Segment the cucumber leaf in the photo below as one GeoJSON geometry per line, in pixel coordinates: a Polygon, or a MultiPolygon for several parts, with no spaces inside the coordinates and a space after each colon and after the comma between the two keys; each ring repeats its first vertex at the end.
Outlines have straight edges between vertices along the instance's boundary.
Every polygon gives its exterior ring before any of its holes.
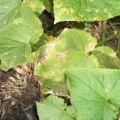
{"type": "Polygon", "coordinates": [[[67,106],[64,102],[64,100],[60,98],[53,96],[49,96],[45,101],[41,103],[37,103],[37,109],[39,117],[41,120],[49,120],[47,119],[56,120],[75,120],[74,115],[73,117],[71,113],[74,113],[71,111],[73,111],[72,109],[66,110],[67,106]]]}
{"type": "Polygon", "coordinates": [[[65,77],[64,72],[66,69],[83,67],[87,67],[91,68],[91,67],[95,68],[98,67],[98,62],[96,58],[92,55],[87,55],[88,52],[93,50],[96,44],[97,43],[95,38],[94,38],[89,34],[87,32],[73,29],[69,30],[70,29],[67,29],[63,31],[63,32],[57,39],[57,40],[48,44],[47,43],[46,52],[45,60],[41,63],[37,65],[35,70],[35,74],[40,75],[42,80],[43,86],[46,86],[47,88],[51,88],[56,91],[59,91],[65,94],[66,94],[67,90],[66,91],[65,77]]]}
{"type": "Polygon", "coordinates": [[[55,22],[66,21],[99,21],[108,19],[113,17],[116,16],[120,15],[120,1],[118,0],[108,0],[110,1],[106,0],[54,0],[54,8],[55,18],[55,22]]]}
{"type": "Polygon", "coordinates": [[[0,31],[0,58],[2,62],[3,65],[0,66],[6,66],[6,70],[17,65],[23,64],[27,63],[32,60],[33,56],[31,48],[32,46],[32,44],[34,44],[38,41],[40,36],[41,36],[43,29],[42,31],[42,26],[38,18],[29,10],[23,7],[20,8],[22,8],[20,12],[20,14],[18,18],[13,20],[12,22],[7,25],[4,26],[0,31]]]}
{"type": "Polygon", "coordinates": [[[24,6],[21,0],[10,0],[12,1],[6,0],[1,0],[0,3],[0,17],[0,26],[2,26],[0,30],[0,57],[1,63],[0,68],[4,70],[8,70],[8,69],[17,65],[24,64],[29,62],[36,58],[36,55],[35,50],[33,54],[31,48],[39,39],[43,31],[41,22],[40,21],[34,13],[28,8],[24,6]]]}
{"type": "Polygon", "coordinates": [[[66,72],[68,79],[70,82],[71,89],[70,91],[71,95],[71,99],[72,105],[74,108],[76,112],[77,116],[77,120],[112,120],[116,118],[118,108],[120,107],[120,84],[120,70],[104,69],[71,69],[66,72]]]}

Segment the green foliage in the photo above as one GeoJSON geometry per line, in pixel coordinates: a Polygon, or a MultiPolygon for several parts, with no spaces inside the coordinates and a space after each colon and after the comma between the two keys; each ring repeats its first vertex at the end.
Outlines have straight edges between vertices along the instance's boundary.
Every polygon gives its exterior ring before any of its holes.
{"type": "Polygon", "coordinates": [[[10,0],[12,1],[6,0],[0,0],[0,27],[5,25],[16,17],[17,17],[17,16],[19,13],[19,9],[21,5],[21,0],[10,0]]]}
{"type": "Polygon", "coordinates": [[[45,8],[42,2],[42,0],[23,0],[23,5],[28,8],[29,8],[35,13],[38,15],[40,15],[42,13],[45,8]]]}
{"type": "Polygon", "coordinates": [[[61,119],[62,120],[65,116],[65,119],[66,120],[112,120],[116,118],[117,114],[117,111],[120,106],[120,98],[119,100],[120,95],[119,90],[120,92],[120,70],[104,69],[69,69],[66,73],[68,79],[70,83],[70,84],[71,106],[67,106],[66,108],[66,106],[60,98],[57,98],[53,96],[48,97],[43,103],[39,103],[37,104],[38,112],[39,115],[42,120],[47,120],[48,118],[50,119],[57,120],[61,119]],[[69,113],[70,112],[66,111],[71,107],[72,114],[69,114],[69,113]],[[69,116],[69,117],[66,117],[65,114],[65,112],[69,112],[68,113],[69,116]],[[72,115],[72,119],[70,117],[71,117],[72,115]]]}
{"type": "Polygon", "coordinates": [[[93,50],[95,47],[97,43],[97,40],[88,33],[84,31],[80,30],[82,31],[75,29],[70,29],[72,30],[68,29],[66,29],[59,35],[58,40],[59,38],[59,42],[56,46],[56,49],[58,49],[58,51],[69,51],[67,50],[72,51],[77,51],[85,53],[87,53],[93,50]]]}
{"type": "Polygon", "coordinates": [[[64,21],[96,21],[105,20],[109,18],[113,18],[112,17],[120,15],[120,1],[118,0],[108,0],[110,1],[106,0],[54,0],[54,8],[55,18],[55,22],[64,21]]]}
{"type": "Polygon", "coordinates": [[[72,70],[67,71],[67,75],[71,85],[71,101],[74,108],[78,115],[77,120],[114,120],[112,119],[116,117],[116,111],[120,105],[119,95],[120,96],[119,92],[120,86],[120,72],[119,70],[103,69],[74,69],[72,70]],[[88,113],[87,114],[87,115],[84,114],[88,113]]]}
{"type": "MultiPolygon", "coordinates": [[[[72,106],[70,106],[72,109],[72,119],[77,120],[111,120],[116,117],[119,106],[120,108],[119,100],[119,81],[120,81],[119,77],[120,71],[118,70],[104,69],[79,69],[82,68],[93,68],[97,67],[110,68],[119,68],[120,66],[119,65],[120,61],[117,57],[115,52],[110,48],[105,46],[97,47],[95,49],[96,43],[96,39],[92,37],[91,36],[91,35],[84,31],[79,31],[74,29],[68,30],[66,29],[57,39],[57,41],[50,45],[52,46],[46,51],[49,51],[48,55],[42,65],[37,66],[37,71],[43,78],[43,86],[50,88],[51,88],[56,91],[60,90],[63,94],[67,94],[65,93],[66,87],[64,86],[67,86],[67,90],[70,90],[71,100],[72,106]],[[64,79],[64,76],[65,72],[67,77],[67,83],[64,79]],[[90,51],[92,55],[88,55],[90,51]],[[118,85],[118,86],[115,86],[115,82],[118,85]],[[62,57],[58,56],[62,54],[62,57]]],[[[63,112],[57,113],[56,112],[56,116],[50,111],[59,111],[54,108],[54,110],[51,110],[53,105],[48,107],[46,107],[46,103],[42,102],[44,103],[39,103],[37,107],[38,109],[38,113],[40,117],[43,120],[47,120],[48,118],[57,120],[62,119],[63,115],[64,116],[63,112]],[[46,112],[50,114],[46,117],[46,112]]],[[[71,118],[67,118],[65,117],[66,120],[71,120],[71,118]]],[[[69,110],[69,106],[68,108],[65,108],[65,110],[69,110]]],[[[54,98],[50,101],[54,101],[54,98]]],[[[70,113],[68,112],[68,113],[70,117],[70,113]]],[[[49,98],[45,100],[47,101],[49,98]]]]}
{"type": "Polygon", "coordinates": [[[47,11],[53,14],[53,0],[42,0],[43,3],[47,11]]]}
{"type": "Polygon", "coordinates": [[[38,41],[40,36],[41,36],[43,31],[42,29],[42,25],[39,20],[34,14],[31,10],[24,6],[24,4],[18,0],[10,0],[12,1],[6,0],[1,0],[0,2],[0,6],[3,6],[4,10],[5,8],[4,12],[0,12],[1,14],[0,24],[3,25],[1,29],[0,30],[0,52],[1,68],[5,70],[9,70],[8,69],[17,65],[24,64],[29,62],[33,60],[34,56],[35,53],[32,53],[32,45],[33,45],[38,41]],[[5,23],[4,25],[2,24],[5,23]]]}
{"type": "Polygon", "coordinates": [[[114,50],[109,47],[105,46],[100,46],[96,48],[95,47],[94,52],[97,51],[101,52],[102,53],[111,57],[117,58],[117,56],[114,50]]]}
{"type": "Polygon", "coordinates": [[[29,8],[35,13],[38,15],[40,15],[43,11],[44,10],[46,9],[48,12],[53,13],[53,0],[24,0],[23,3],[25,7],[29,8]]]}
{"type": "Polygon", "coordinates": [[[75,120],[74,115],[75,114],[71,114],[72,112],[72,110],[70,110],[71,108],[68,109],[66,103],[65,105],[64,100],[54,96],[50,96],[42,103],[37,103],[37,107],[38,115],[39,115],[41,120],[46,120],[50,119],[55,120],[75,120]]]}
{"type": "Polygon", "coordinates": [[[96,56],[99,62],[99,66],[102,68],[106,68],[119,69],[120,67],[120,58],[119,60],[116,54],[110,47],[105,46],[101,46],[96,48],[95,48],[93,52],[92,51],[92,55],[96,56]]]}
{"type": "Polygon", "coordinates": [[[41,75],[43,82],[42,80],[43,85],[49,88],[54,88],[55,92],[57,90],[59,90],[63,92],[65,94],[63,91],[67,91],[64,89],[66,89],[64,71],[67,69],[75,67],[79,68],[80,67],[98,67],[98,63],[96,57],[95,57],[92,55],[87,55],[88,52],[92,51],[97,43],[96,39],[86,32],[75,29],[70,29],[72,30],[66,29],[62,32],[62,33],[57,39],[56,41],[49,43],[46,47],[46,52],[47,54],[43,63],[36,66],[36,71],[35,71],[37,75],[41,75]],[[86,64],[85,62],[86,60],[86,64]]]}
{"type": "Polygon", "coordinates": [[[65,29],[59,36],[56,41],[49,43],[46,48],[46,52],[47,54],[44,61],[40,64],[36,66],[35,74],[36,72],[36,74],[41,76],[43,85],[45,87],[53,89],[55,91],[59,91],[63,93],[64,94],[66,94],[66,84],[65,75],[64,75],[66,70],[73,68],[120,68],[120,61],[117,57],[114,51],[110,48],[105,46],[99,47],[94,48],[97,44],[97,40],[88,33],[84,31],[75,29],[65,29]],[[91,55],[88,53],[91,52],[91,55]]]}
{"type": "Polygon", "coordinates": [[[36,64],[35,74],[40,75],[41,79],[42,87],[46,87],[51,89],[58,94],[61,93],[69,95],[71,103],[71,105],[67,106],[63,99],[53,96],[49,96],[46,100],[41,103],[37,103],[38,114],[41,120],[49,120],[47,119],[56,120],[112,120],[116,118],[117,112],[120,107],[120,70],[116,70],[120,68],[120,60],[117,56],[115,52],[110,47],[104,46],[97,46],[97,39],[92,36],[84,30],[70,29],[66,29],[53,41],[48,40],[51,36],[44,34],[41,22],[39,18],[44,9],[51,13],[55,18],[55,22],[68,21],[99,21],[108,19],[118,15],[120,15],[120,1],[118,0],[64,0],[0,0],[0,65],[0,69],[4,70],[8,70],[13,67],[23,64],[26,64],[37,59],[43,47],[45,56],[43,61],[37,65],[36,64]],[[44,43],[49,42],[46,44],[44,43]]]}

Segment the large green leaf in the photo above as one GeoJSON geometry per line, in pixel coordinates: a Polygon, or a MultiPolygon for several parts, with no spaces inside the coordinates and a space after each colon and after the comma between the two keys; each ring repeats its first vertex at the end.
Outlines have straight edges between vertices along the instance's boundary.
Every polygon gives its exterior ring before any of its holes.
{"type": "Polygon", "coordinates": [[[5,27],[4,28],[4,29],[0,31],[0,58],[2,61],[6,66],[6,67],[10,68],[16,65],[25,63],[29,61],[29,58],[31,54],[31,47],[29,43],[29,40],[30,42],[32,36],[28,37],[30,34],[28,33],[26,28],[29,27],[24,25],[19,24],[19,25],[12,24],[10,25],[9,25],[5,27]],[[27,33],[27,37],[26,35],[25,33],[27,33]]]}
{"type": "Polygon", "coordinates": [[[19,12],[19,9],[21,5],[21,0],[0,0],[0,26],[4,26],[6,24],[12,20],[10,19],[14,19],[15,15],[16,17],[19,12]]]}
{"type": "Polygon", "coordinates": [[[75,29],[71,30],[65,29],[62,34],[57,38],[59,40],[50,43],[47,45],[46,52],[47,54],[44,61],[39,65],[36,66],[36,74],[40,75],[43,80],[43,85],[47,86],[48,88],[52,88],[55,90],[65,91],[66,86],[65,83],[65,79],[64,72],[65,70],[70,68],[89,67],[89,68],[94,67],[94,68],[98,67],[98,63],[97,58],[91,55],[89,57],[86,53],[93,50],[96,44],[96,39],[91,36],[91,35],[84,31],[76,30],[75,29]]]}
{"type": "Polygon", "coordinates": [[[35,72],[38,76],[39,74],[42,79],[41,82],[43,83],[43,87],[45,87],[53,89],[54,92],[62,92],[63,94],[67,94],[67,89],[69,88],[66,88],[66,82],[64,73],[66,69],[77,68],[82,68],[86,67],[87,68],[97,68],[98,66],[99,65],[97,60],[96,57],[92,56],[88,56],[82,53],[76,52],[70,52],[66,54],[63,53],[59,54],[59,57],[58,54],[52,54],[49,58],[45,60],[43,64],[38,64],[36,67],[35,72]],[[65,57],[61,58],[64,54],[65,57]]]}
{"type": "Polygon", "coordinates": [[[116,16],[120,15],[120,1],[118,0],[54,0],[54,8],[55,18],[55,22],[64,21],[98,21],[103,20],[114,17],[115,16],[116,16]]]}
{"type": "Polygon", "coordinates": [[[70,81],[71,91],[71,98],[72,104],[74,108],[77,113],[77,120],[112,120],[116,118],[117,111],[120,106],[120,70],[104,69],[71,69],[66,72],[67,74],[68,80],[70,81]]]}
{"type": "Polygon", "coordinates": [[[75,119],[72,113],[70,109],[68,111],[66,110],[67,106],[64,102],[65,101],[57,97],[53,96],[49,96],[43,103],[37,103],[37,109],[39,117],[41,120],[75,120],[75,119]]]}
{"type": "Polygon", "coordinates": [[[39,39],[43,31],[41,22],[39,20],[33,12],[22,4],[21,0],[10,0],[12,1],[6,0],[1,0],[0,3],[0,26],[2,26],[0,30],[0,57],[1,63],[0,68],[6,70],[17,65],[23,64],[28,62],[35,58],[35,53],[36,52],[32,53],[31,46],[35,44],[39,39]]]}
{"type": "Polygon", "coordinates": [[[14,21],[9,24],[4,26],[0,31],[0,59],[2,60],[2,64],[7,67],[5,68],[8,69],[17,65],[23,64],[28,62],[31,61],[32,56],[33,56],[31,52],[31,45],[36,43],[39,39],[39,37],[42,33],[42,26],[38,19],[32,12],[25,8],[22,8],[19,18],[15,19],[14,20],[14,21]]]}

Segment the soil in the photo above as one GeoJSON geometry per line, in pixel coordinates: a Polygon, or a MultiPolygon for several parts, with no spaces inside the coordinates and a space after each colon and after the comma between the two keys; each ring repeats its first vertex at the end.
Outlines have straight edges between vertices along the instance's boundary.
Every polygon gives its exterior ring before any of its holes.
{"type": "Polygon", "coordinates": [[[37,115],[35,101],[38,101],[40,98],[40,86],[38,82],[38,78],[33,74],[34,70],[34,64],[30,64],[28,65],[20,66],[11,69],[7,72],[0,71],[0,120],[38,120],[38,116],[37,115]]]}
{"type": "MultiPolygon", "coordinates": [[[[9,71],[5,72],[1,70],[0,73],[0,120],[39,120],[37,113],[35,101],[39,101],[44,97],[40,95],[40,88],[39,79],[38,77],[34,75],[34,63],[29,63],[31,64],[19,66],[15,68],[10,69],[9,71]]],[[[73,28],[84,29],[85,25],[83,22],[75,22],[77,21],[65,22],[67,21],[56,23],[54,26],[54,19],[52,15],[45,10],[40,17],[40,19],[42,22],[44,30],[45,33],[51,36],[57,36],[61,33],[64,28],[73,28]]],[[[86,23],[89,24],[92,26],[90,29],[88,27],[87,31],[89,32],[99,40],[103,34],[101,31],[101,27],[103,24],[103,22],[96,22],[92,23],[86,23]]],[[[114,43],[114,39],[107,43],[106,44],[114,48],[116,48],[115,44],[114,43]]],[[[120,22],[120,17],[116,17],[116,18],[109,20],[112,22],[120,22]]],[[[68,98],[64,97],[62,97],[68,104],[69,105],[70,105],[70,101],[68,98]]]]}

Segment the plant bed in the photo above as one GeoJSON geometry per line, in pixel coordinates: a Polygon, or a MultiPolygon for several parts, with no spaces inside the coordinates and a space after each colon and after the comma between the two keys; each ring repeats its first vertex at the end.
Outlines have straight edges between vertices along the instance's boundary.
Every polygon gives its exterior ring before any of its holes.
{"type": "Polygon", "coordinates": [[[33,64],[29,64],[29,65],[20,66],[9,70],[8,72],[2,72],[1,70],[0,85],[1,83],[0,92],[0,118],[3,120],[18,120],[16,119],[23,120],[27,120],[32,119],[36,120],[37,119],[37,115],[35,112],[35,101],[38,101],[40,98],[40,86],[39,84],[36,76],[34,76],[33,71],[33,64]]]}
{"type": "Polygon", "coordinates": [[[120,84],[120,20],[120,0],[110,0],[109,2],[106,0],[65,0],[13,0],[1,0],[0,3],[0,76],[0,120],[74,120],[119,120],[120,102],[119,98],[120,84]]]}

